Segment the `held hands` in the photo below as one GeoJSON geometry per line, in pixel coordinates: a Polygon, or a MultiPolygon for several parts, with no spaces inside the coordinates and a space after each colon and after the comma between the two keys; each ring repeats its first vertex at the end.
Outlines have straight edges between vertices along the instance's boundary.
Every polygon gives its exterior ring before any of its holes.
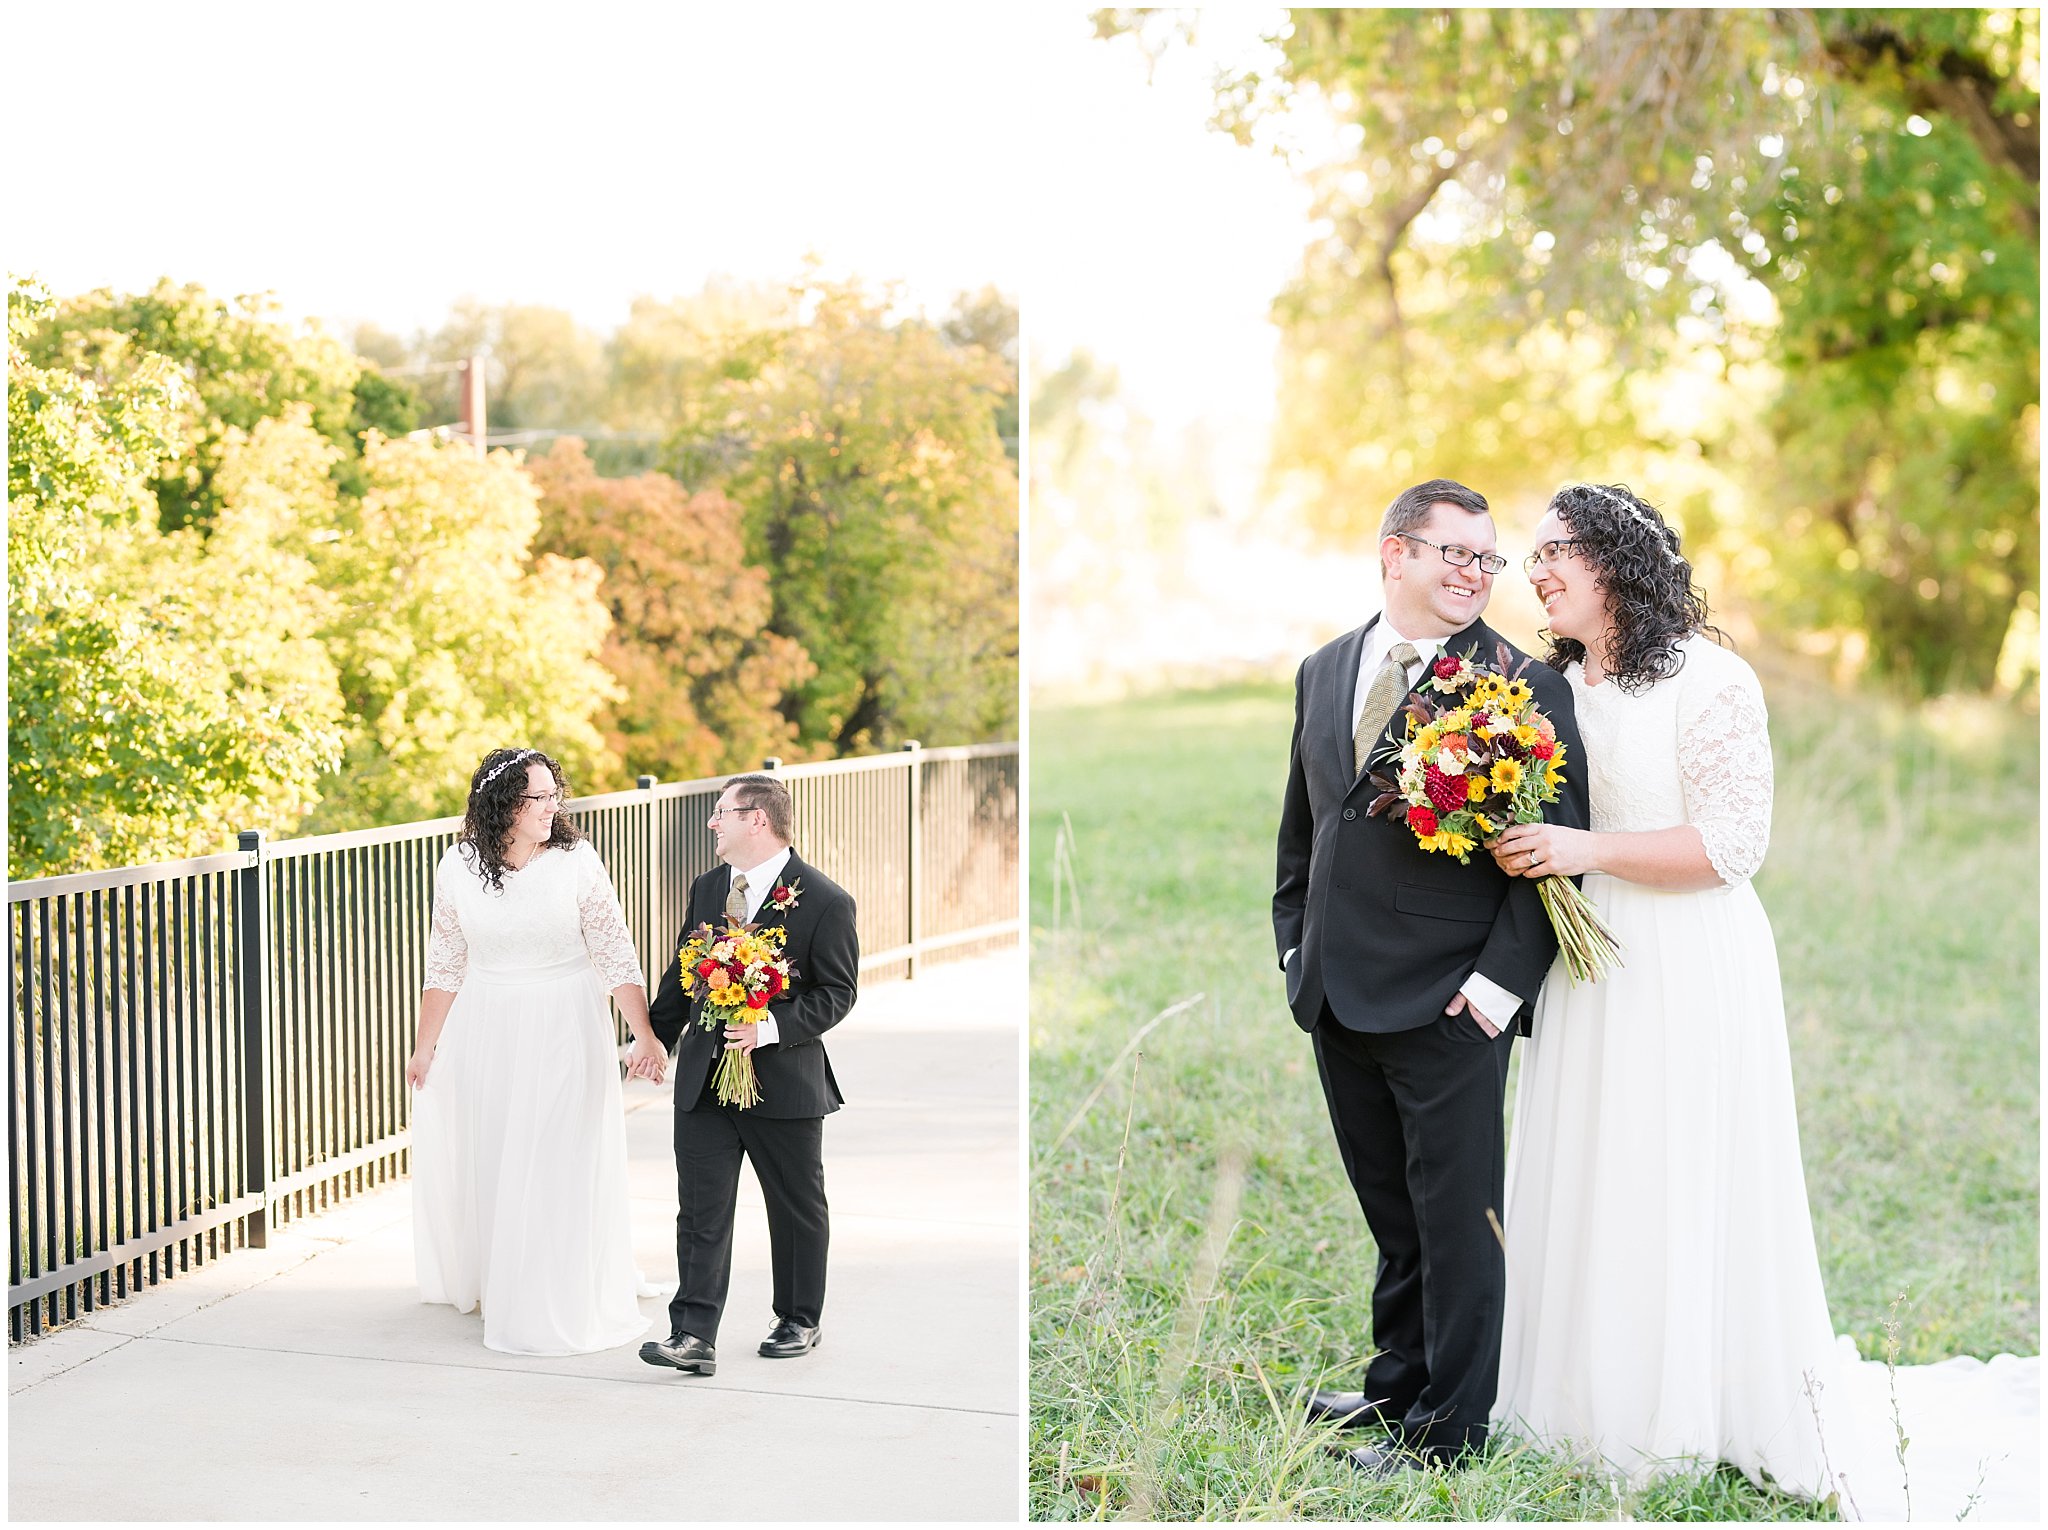
{"type": "Polygon", "coordinates": [[[754,1022],[726,1026],[724,1033],[727,1050],[749,1053],[757,1047],[758,1029],[754,1022]]]}
{"type": "Polygon", "coordinates": [[[656,1039],[635,1039],[628,1056],[628,1076],[644,1078],[658,1085],[664,1077],[667,1058],[667,1051],[656,1039]]]}
{"type": "Polygon", "coordinates": [[[1594,869],[1594,833],[1546,823],[1530,823],[1510,827],[1488,847],[1500,869],[1508,875],[1536,878],[1553,875],[1571,877],[1594,869]]]}
{"type": "Polygon", "coordinates": [[[1500,1034],[1500,1028],[1494,1024],[1474,1005],[1469,1002],[1464,994],[1461,992],[1454,995],[1445,1010],[1445,1014],[1453,1016],[1467,1011],[1489,1038],[1497,1038],[1500,1034]]]}

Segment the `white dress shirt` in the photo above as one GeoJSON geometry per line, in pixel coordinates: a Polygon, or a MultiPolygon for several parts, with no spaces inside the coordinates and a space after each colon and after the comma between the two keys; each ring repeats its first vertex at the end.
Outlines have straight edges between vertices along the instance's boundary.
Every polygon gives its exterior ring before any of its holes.
{"type": "MultiPolygon", "coordinates": [[[[1372,683],[1396,643],[1407,642],[1415,649],[1419,659],[1405,671],[1411,687],[1439,654],[1447,638],[1410,638],[1396,630],[1391,620],[1384,615],[1366,632],[1352,704],[1352,731],[1354,735],[1372,683]]],[[[1521,1004],[1523,999],[1474,970],[1460,987],[1460,992],[1497,1030],[1504,1029],[1521,1004]]],[[[1290,950],[1282,965],[1294,953],[1290,950]]]]}
{"type": "MultiPolygon", "coordinates": [[[[792,855],[791,847],[786,846],[776,854],[756,867],[735,869],[747,880],[743,895],[746,901],[745,922],[754,922],[792,855]]],[[[779,1040],[779,1030],[770,1006],[762,1008],[756,1021],[757,1046],[775,1045],[779,1040]]]]}

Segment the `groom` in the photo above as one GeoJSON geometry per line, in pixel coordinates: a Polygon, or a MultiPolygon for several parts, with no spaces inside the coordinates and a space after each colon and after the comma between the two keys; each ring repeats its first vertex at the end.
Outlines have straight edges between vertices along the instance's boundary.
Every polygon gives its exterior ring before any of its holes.
{"type": "MultiPolygon", "coordinates": [[[[1362,1393],[1315,1392],[1308,1416],[1392,1430],[1391,1441],[1350,1450],[1352,1465],[1379,1477],[1481,1447],[1497,1385],[1505,1283],[1504,1258],[1492,1224],[1503,1204],[1504,1092],[1515,1021],[1528,1013],[1557,946],[1534,881],[1506,877],[1483,852],[1467,863],[1421,849],[1404,823],[1368,814],[1371,772],[1393,773],[1404,705],[1439,655],[1468,655],[1492,667],[1502,640],[1480,620],[1503,560],[1485,498],[1441,478],[1404,490],[1387,509],[1379,528],[1384,613],[1312,654],[1299,669],[1289,778],[1280,821],[1273,922],[1295,1023],[1310,1034],[1339,1151],[1379,1252],[1372,1306],[1373,1355],[1362,1393]]],[[[1532,662],[1523,674],[1566,747],[1566,780],[1550,821],[1584,828],[1589,804],[1569,685],[1546,665],[1532,662]]]]}
{"type": "Polygon", "coordinates": [[[697,925],[735,920],[785,928],[790,985],[753,1023],[731,1026],[715,1037],[697,1022],[703,998],[682,992],[679,964],[671,958],[649,1015],[658,1038],[677,1052],[674,1070],[675,1147],[678,1177],[677,1248],[679,1287],[670,1305],[670,1338],[643,1344],[639,1356],[648,1363],[709,1376],[716,1370],[715,1342],[729,1282],[735,1204],[742,1156],[751,1160],[767,1206],[776,1324],[758,1350],[770,1358],[795,1358],[816,1347],[825,1285],[828,1221],[821,1160],[823,1119],[843,1102],[820,1038],[855,1004],[859,955],[853,898],[791,850],[793,807],[786,785],[770,776],[750,774],[728,780],[708,821],[720,865],[693,882],[679,949],[697,925]],[[719,1104],[709,1080],[723,1050],[752,1052],[761,1099],[746,1109],[719,1104]]]}

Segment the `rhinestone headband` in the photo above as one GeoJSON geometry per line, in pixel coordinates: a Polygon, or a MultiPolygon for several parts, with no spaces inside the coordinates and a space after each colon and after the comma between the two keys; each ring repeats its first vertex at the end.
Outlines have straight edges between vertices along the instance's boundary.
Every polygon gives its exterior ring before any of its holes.
{"type": "Polygon", "coordinates": [[[1645,512],[1643,508],[1630,499],[1616,494],[1599,484],[1585,483],[1577,486],[1594,493],[1623,507],[1630,515],[1652,531],[1659,533],[1658,544],[1670,562],[1677,563],[1682,561],[1680,554],[1660,534],[1669,529],[1645,512]]]}
{"type": "Polygon", "coordinates": [[[512,766],[539,755],[540,751],[529,749],[521,750],[492,768],[478,784],[478,790],[486,786],[501,773],[512,766]]]}

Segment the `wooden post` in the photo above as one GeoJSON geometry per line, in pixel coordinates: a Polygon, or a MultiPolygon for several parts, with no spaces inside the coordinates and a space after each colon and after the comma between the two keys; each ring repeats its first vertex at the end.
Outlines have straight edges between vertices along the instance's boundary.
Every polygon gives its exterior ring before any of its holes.
{"type": "Polygon", "coordinates": [[[462,431],[472,444],[476,455],[480,460],[486,456],[487,419],[483,354],[472,354],[459,364],[460,412],[462,431]]]}

